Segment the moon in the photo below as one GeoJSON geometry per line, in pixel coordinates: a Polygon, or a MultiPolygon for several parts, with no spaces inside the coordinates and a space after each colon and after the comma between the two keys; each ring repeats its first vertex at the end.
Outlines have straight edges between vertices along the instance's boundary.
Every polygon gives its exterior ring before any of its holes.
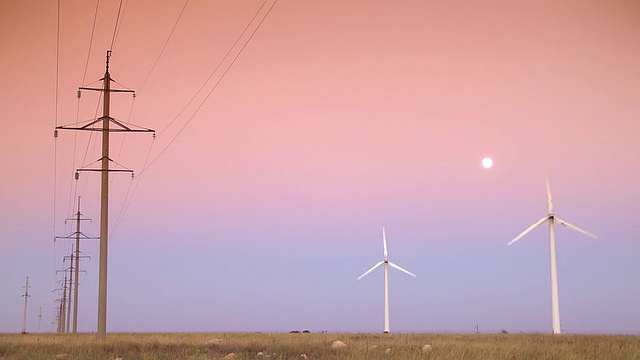
{"type": "Polygon", "coordinates": [[[488,169],[492,167],[493,165],[493,161],[490,157],[486,157],[482,159],[482,166],[486,169],[488,169]]]}

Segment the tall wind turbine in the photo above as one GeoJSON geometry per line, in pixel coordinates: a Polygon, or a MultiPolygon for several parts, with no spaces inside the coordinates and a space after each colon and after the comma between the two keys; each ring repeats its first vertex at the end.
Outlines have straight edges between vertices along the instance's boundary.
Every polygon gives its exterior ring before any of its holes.
{"type": "Polygon", "coordinates": [[[379,262],[363,274],[357,280],[361,279],[368,274],[378,267],[384,265],[384,329],[384,333],[389,333],[389,302],[388,279],[388,270],[390,266],[407,274],[411,276],[416,277],[414,274],[389,261],[388,256],[386,239],[385,230],[383,226],[383,260],[379,262]]]}
{"type": "Polygon", "coordinates": [[[548,204],[548,215],[539,220],[507,244],[510,245],[517,241],[545,222],[549,220],[550,248],[551,285],[552,305],[552,318],[553,334],[561,334],[559,303],[558,286],[556,260],[555,238],[554,229],[554,223],[557,222],[561,225],[590,237],[597,239],[596,236],[555,216],[553,210],[552,196],[551,195],[548,176],[547,176],[546,180],[548,204]]]}

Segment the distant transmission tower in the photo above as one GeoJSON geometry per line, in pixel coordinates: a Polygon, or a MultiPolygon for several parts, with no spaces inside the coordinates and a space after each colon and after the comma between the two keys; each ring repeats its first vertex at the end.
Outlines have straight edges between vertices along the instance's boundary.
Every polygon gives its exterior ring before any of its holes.
{"type": "Polygon", "coordinates": [[[112,50],[107,50],[106,61],[106,68],[102,88],[93,88],[79,87],[78,96],[81,90],[86,90],[102,92],[103,96],[103,116],[92,121],[81,127],[73,126],[57,126],[56,130],[61,129],[91,131],[97,131],[102,132],[102,146],[101,169],[80,169],[77,171],[96,171],[101,172],[101,204],[100,227],[100,247],[99,270],[98,313],[98,322],[97,337],[101,340],[106,340],[107,300],[107,279],[108,227],[108,199],[109,171],[129,172],[134,173],[130,170],[116,169],[109,170],[109,162],[112,161],[109,157],[109,136],[110,132],[150,132],[155,134],[155,130],[144,128],[132,128],[131,125],[126,125],[110,117],[110,94],[114,92],[132,93],[135,97],[135,91],[126,89],[111,89],[111,84],[112,80],[109,71],[109,61],[112,50]],[[102,127],[93,126],[102,121],[102,127]],[[111,123],[116,127],[110,128],[111,123]]]}
{"type": "Polygon", "coordinates": [[[39,333],[41,332],[41,328],[42,312],[42,307],[39,308],[38,323],[38,331],[39,333]]]}
{"type": "MultiPolygon", "coordinates": [[[[65,320],[66,318],[65,332],[69,332],[70,324],[71,312],[70,314],[71,308],[71,294],[72,286],[71,282],[73,277],[74,271],[75,270],[73,266],[73,246],[72,248],[71,256],[70,263],[71,263],[68,269],[70,271],[69,278],[68,292],[67,299],[67,310],[65,320]]],[[[63,258],[63,263],[68,257],[64,256],[66,257],[63,258]]]]}
{"type": "MultiPolygon", "coordinates": [[[[72,271],[72,276],[74,279],[73,290],[74,288],[73,305],[73,333],[77,333],[77,327],[78,319],[77,321],[78,309],[78,294],[79,274],[80,270],[79,265],[80,258],[91,258],[88,256],[80,255],[80,240],[99,239],[99,237],[95,237],[89,236],[81,232],[81,221],[86,220],[92,221],[88,218],[82,218],[82,215],[80,211],[80,203],[81,197],[78,197],[78,210],[75,218],[69,218],[65,220],[65,224],[68,221],[76,221],[76,231],[73,233],[66,236],[56,236],[56,239],[70,239],[75,238],[75,249],[70,257],[71,263],[75,262],[75,266],[73,266],[75,272],[72,271]]],[[[68,319],[70,319],[71,305],[71,296],[69,296],[69,302],[68,319]]]]}
{"type": "Polygon", "coordinates": [[[28,292],[29,287],[28,282],[29,284],[29,278],[28,276],[26,277],[25,292],[23,296],[24,298],[24,308],[23,319],[22,334],[27,334],[26,329],[27,309],[27,305],[28,299],[30,296],[28,292]]]}
{"type": "Polygon", "coordinates": [[[78,253],[72,245],[72,250],[71,255],[64,257],[63,262],[69,258],[71,264],[68,269],[70,272],[69,280],[67,305],[66,326],[66,332],[70,332],[71,310],[72,299],[71,294],[72,288],[74,292],[74,298],[73,302],[74,306],[74,313],[73,317],[74,321],[74,333],[77,333],[77,307],[78,285],[78,276],[79,272],[86,272],[83,270],[78,270],[79,258],[89,258],[89,256],[74,255],[78,253]],[[72,280],[75,276],[75,284],[72,284],[72,280]],[[74,258],[76,266],[73,266],[74,258]]]}
{"type": "MultiPolygon", "coordinates": [[[[52,320],[52,333],[54,330],[54,325],[57,321],[58,326],[56,330],[58,333],[62,332],[60,326],[61,322],[60,313],[61,315],[61,310],[62,298],[60,297],[55,300],[56,305],[54,307],[54,320],[52,320]]],[[[64,289],[61,288],[57,289],[55,289],[51,291],[55,293],[64,289]]]]}
{"type": "Polygon", "coordinates": [[[66,275],[66,269],[64,270],[59,270],[56,272],[65,271],[65,274],[63,282],[62,293],[62,297],[58,300],[60,300],[58,315],[58,333],[65,333],[66,331],[65,325],[66,321],[66,316],[65,318],[66,311],[67,289],[67,281],[68,279],[66,275]]]}

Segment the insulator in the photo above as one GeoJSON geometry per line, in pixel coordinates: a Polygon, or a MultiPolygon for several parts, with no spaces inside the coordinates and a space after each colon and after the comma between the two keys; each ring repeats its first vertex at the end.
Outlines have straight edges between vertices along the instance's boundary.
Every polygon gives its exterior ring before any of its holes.
{"type": "Polygon", "coordinates": [[[136,98],[136,94],[134,91],[132,96],[134,97],[132,98],[136,98]]]}
{"type": "Polygon", "coordinates": [[[81,97],[81,90],[78,90],[77,93],[77,98],[80,99],[81,97]]]}
{"type": "Polygon", "coordinates": [[[58,131],[56,128],[54,131],[54,138],[57,138],[58,136],[58,131]]]}
{"type": "Polygon", "coordinates": [[[79,173],[77,170],[75,173],[75,180],[78,180],[79,178],[79,173]]]}

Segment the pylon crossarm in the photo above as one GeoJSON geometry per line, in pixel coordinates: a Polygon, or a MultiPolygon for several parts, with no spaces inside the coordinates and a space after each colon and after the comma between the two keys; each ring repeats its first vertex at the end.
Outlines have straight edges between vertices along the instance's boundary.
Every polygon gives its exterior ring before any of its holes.
{"type": "MultiPolygon", "coordinates": [[[[81,172],[101,172],[105,170],[100,169],[79,169],[76,171],[81,172]]],[[[133,170],[123,169],[109,169],[108,172],[127,172],[131,173],[135,172],[133,170]]]]}
{"type": "MultiPolygon", "coordinates": [[[[69,260],[73,260],[77,257],[75,256],[64,256],[63,262],[64,261],[69,260]]],[[[90,258],[90,256],[86,255],[80,255],[82,256],[78,256],[78,258],[90,258]]],[[[76,270],[74,266],[71,266],[71,269],[76,270]]]]}
{"type": "Polygon", "coordinates": [[[97,240],[100,238],[96,236],[90,236],[81,232],[78,233],[74,233],[73,235],[75,235],[79,236],[79,239],[82,240],[97,240]]]}
{"type": "Polygon", "coordinates": [[[103,120],[101,116],[100,118],[95,119],[90,121],[86,124],[80,127],[68,125],[64,125],[56,127],[56,129],[73,130],[83,130],[96,131],[99,129],[95,128],[90,128],[90,126],[95,124],[103,120]]]}
{"type": "MultiPolygon", "coordinates": [[[[110,127],[110,131],[119,131],[138,132],[155,132],[155,130],[146,128],[138,127],[137,129],[133,129],[121,122],[113,118],[110,118],[111,123],[115,124],[123,128],[121,129],[111,129],[110,127]]],[[[128,124],[131,125],[133,124],[128,124]]]]}
{"type": "MultiPolygon", "coordinates": [[[[131,124],[127,125],[109,116],[109,122],[119,127],[114,128],[110,128],[106,131],[111,132],[144,132],[146,133],[151,132],[155,133],[155,130],[141,127],[133,128],[131,124]]],[[[102,132],[106,130],[102,127],[92,127],[104,120],[104,117],[100,117],[90,121],[84,125],[80,126],[70,125],[65,125],[56,127],[55,129],[68,130],[95,131],[102,132]]]]}
{"type": "Polygon", "coordinates": [[[119,129],[115,128],[117,129],[111,129],[108,131],[113,132],[138,132],[151,133],[155,133],[155,130],[151,129],[119,129]]]}
{"type": "MultiPolygon", "coordinates": [[[[131,93],[135,94],[135,90],[119,89],[110,89],[107,91],[112,92],[127,93],[131,93]]],[[[103,88],[96,88],[80,87],[79,90],[85,90],[94,91],[103,92],[106,90],[103,88]]],[[[104,80],[104,77],[103,79],[100,80],[104,80]]]]}
{"type": "Polygon", "coordinates": [[[89,236],[81,232],[79,233],[75,232],[65,236],[56,236],[55,239],[74,239],[77,237],[81,240],[95,240],[99,239],[99,237],[95,237],[89,236]]]}
{"type": "MultiPolygon", "coordinates": [[[[82,217],[78,219],[77,217],[75,218],[69,218],[65,219],[65,223],[66,225],[67,221],[79,221],[77,220],[84,221],[88,221],[92,222],[92,219],[90,218],[82,217]]],[[[80,215],[82,215],[81,213],[80,215]]]]}

